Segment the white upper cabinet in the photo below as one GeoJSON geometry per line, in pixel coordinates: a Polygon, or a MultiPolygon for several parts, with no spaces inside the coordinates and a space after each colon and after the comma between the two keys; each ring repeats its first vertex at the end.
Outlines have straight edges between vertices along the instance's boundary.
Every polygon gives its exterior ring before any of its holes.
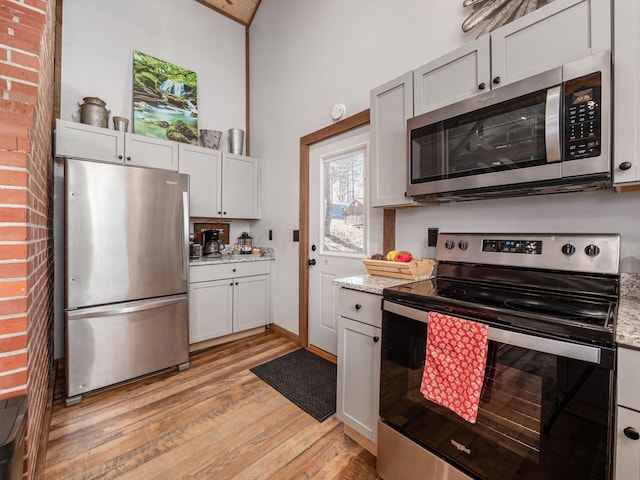
{"type": "Polygon", "coordinates": [[[124,136],[123,132],[57,119],[56,123],[55,146],[55,155],[61,157],[87,159],[122,164],[124,160],[124,136]]]}
{"type": "Polygon", "coordinates": [[[556,0],[543,7],[500,28],[491,33],[491,71],[492,85],[504,85],[550,69],[571,61],[605,49],[611,49],[611,9],[610,0],[556,0]]]}
{"type": "Polygon", "coordinates": [[[500,87],[599,51],[611,48],[611,11],[610,0],[556,0],[543,7],[465,45],[458,49],[419,68],[414,71],[414,115],[418,115],[492,89],[500,87]]]}
{"type": "Polygon", "coordinates": [[[259,160],[255,158],[222,152],[218,150],[184,144],[181,143],[179,172],[190,174],[190,216],[195,217],[249,219],[259,219],[259,160]]]}
{"type": "Polygon", "coordinates": [[[218,150],[184,144],[179,146],[179,173],[190,174],[190,217],[216,217],[220,216],[222,201],[222,152],[218,150]]]}
{"type": "Polygon", "coordinates": [[[84,124],[57,119],[56,124],[55,151],[57,156],[147,167],[174,171],[178,171],[178,144],[171,141],[139,135],[132,134],[84,124]]]}
{"type": "Polygon", "coordinates": [[[174,171],[178,171],[178,143],[171,141],[148,136],[125,133],[125,164],[174,171]]]}
{"type": "Polygon", "coordinates": [[[636,183],[640,183],[640,80],[640,5],[638,0],[614,0],[614,17],[615,21],[614,38],[614,64],[615,68],[614,83],[614,123],[615,127],[613,141],[613,177],[615,186],[636,183]]]}
{"type": "Polygon", "coordinates": [[[414,92],[414,114],[418,115],[472,96],[484,90],[489,90],[491,77],[490,64],[490,39],[487,34],[478,39],[468,43],[452,52],[414,70],[413,75],[415,85],[414,92]]]}
{"type": "Polygon", "coordinates": [[[253,219],[259,218],[259,196],[260,192],[259,185],[259,160],[255,158],[232,154],[223,153],[222,181],[222,217],[253,219]]]}
{"type": "Polygon", "coordinates": [[[406,152],[407,148],[406,130],[407,120],[413,116],[413,74],[409,72],[371,91],[371,134],[372,144],[370,176],[371,203],[373,207],[397,206],[413,204],[413,200],[405,195],[408,177],[406,152]]]}

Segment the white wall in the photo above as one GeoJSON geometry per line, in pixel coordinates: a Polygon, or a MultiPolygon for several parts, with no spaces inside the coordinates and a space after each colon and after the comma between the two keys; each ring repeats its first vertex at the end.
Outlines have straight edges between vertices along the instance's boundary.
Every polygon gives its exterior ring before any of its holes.
{"type": "Polygon", "coordinates": [[[600,192],[547,195],[498,200],[486,200],[446,204],[427,208],[398,210],[396,220],[397,226],[396,241],[398,246],[408,249],[420,255],[430,257],[434,255],[435,249],[426,247],[427,228],[438,227],[440,231],[467,232],[538,233],[617,233],[621,235],[621,271],[640,273],[640,224],[637,213],[640,202],[640,191],[620,194],[611,191],[600,192]]]}
{"type": "Polygon", "coordinates": [[[123,116],[132,120],[132,74],[133,51],[137,50],[196,72],[198,88],[198,124],[200,129],[219,130],[225,132],[221,142],[222,150],[227,148],[226,131],[230,128],[245,128],[246,118],[245,83],[245,28],[239,24],[192,0],[64,0],[63,7],[61,93],[61,119],[79,121],[78,103],[86,96],[98,97],[105,101],[112,116],[123,116]]]}
{"type": "MultiPolygon", "coordinates": [[[[63,7],[61,91],[61,119],[79,121],[78,103],[86,96],[98,97],[105,101],[112,116],[123,116],[132,120],[132,73],[133,51],[138,50],[196,72],[198,88],[198,127],[226,132],[221,141],[221,150],[227,150],[226,131],[230,128],[246,128],[246,106],[245,27],[192,0],[64,0],[63,7]]],[[[64,334],[63,299],[57,289],[54,320],[54,357],[60,359],[64,354],[64,334]]],[[[232,242],[244,231],[249,229],[249,221],[238,221],[231,224],[230,238],[232,242]]],[[[57,194],[61,192],[62,172],[56,169],[57,194]]]]}
{"type": "MultiPolygon", "coordinates": [[[[252,234],[259,239],[258,243],[277,247],[278,257],[274,285],[274,322],[293,332],[298,332],[297,244],[291,241],[291,231],[298,228],[298,210],[299,138],[331,124],[330,109],[334,103],[345,103],[349,115],[369,107],[369,91],[380,84],[432,60],[474,38],[462,33],[460,26],[469,12],[462,7],[462,1],[442,0],[405,0],[399,3],[380,0],[357,1],[325,0],[262,0],[251,28],[251,151],[264,159],[263,219],[252,227],[252,234]],[[268,229],[274,229],[274,242],[264,241],[268,229]]],[[[438,227],[442,230],[508,232],[613,232],[622,234],[622,267],[624,271],[640,272],[640,223],[635,220],[640,193],[596,192],[459,203],[429,208],[398,210],[396,245],[426,256],[433,253],[426,245],[426,227],[438,227]]]]}
{"type": "Polygon", "coordinates": [[[263,159],[263,189],[262,220],[253,225],[252,232],[258,244],[276,247],[278,256],[273,274],[274,304],[274,322],[292,332],[298,333],[298,244],[292,241],[292,231],[299,226],[298,189],[300,137],[331,124],[330,109],[336,103],[346,104],[348,116],[369,108],[369,90],[437,57],[473,38],[463,36],[460,26],[467,14],[460,1],[442,0],[404,0],[400,3],[381,0],[353,1],[329,0],[262,0],[250,30],[251,152],[263,159]],[[273,242],[268,242],[267,231],[273,229],[273,242]]]}

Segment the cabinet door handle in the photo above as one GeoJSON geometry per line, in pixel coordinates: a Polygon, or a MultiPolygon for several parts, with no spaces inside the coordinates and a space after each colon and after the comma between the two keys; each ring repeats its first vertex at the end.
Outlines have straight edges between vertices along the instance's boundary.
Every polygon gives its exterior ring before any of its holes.
{"type": "Polygon", "coordinates": [[[376,343],[380,340],[379,336],[374,336],[373,338],[373,342],[376,343]]]}
{"type": "Polygon", "coordinates": [[[121,156],[120,154],[118,157],[119,160],[122,160],[123,158],[122,154],[121,156]]]}
{"type": "Polygon", "coordinates": [[[234,269],[231,271],[236,272],[236,268],[232,268],[234,269]]]}
{"type": "Polygon", "coordinates": [[[486,88],[486,84],[483,82],[479,84],[478,87],[479,90],[484,90],[486,88]]]}
{"type": "Polygon", "coordinates": [[[630,169],[632,165],[631,162],[622,162],[619,166],[620,170],[621,170],[625,171],[630,169]]]}
{"type": "Polygon", "coordinates": [[[497,76],[493,79],[493,83],[496,84],[500,84],[501,80],[501,77],[497,76]]]}
{"type": "Polygon", "coordinates": [[[129,156],[127,156],[126,159],[127,161],[131,161],[131,157],[129,156]]]}
{"type": "Polygon", "coordinates": [[[363,307],[359,304],[356,304],[355,307],[356,310],[359,310],[363,307]]]}
{"type": "Polygon", "coordinates": [[[632,440],[639,440],[640,438],[640,434],[635,428],[631,427],[628,427],[624,428],[623,432],[625,436],[632,440]]]}
{"type": "Polygon", "coordinates": [[[230,286],[233,286],[233,282],[232,283],[231,281],[230,286]]]}

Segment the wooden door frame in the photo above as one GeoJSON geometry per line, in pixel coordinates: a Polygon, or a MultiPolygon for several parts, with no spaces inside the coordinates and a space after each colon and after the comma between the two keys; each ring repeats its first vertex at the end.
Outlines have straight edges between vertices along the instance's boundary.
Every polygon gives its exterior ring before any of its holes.
{"type": "Polygon", "coordinates": [[[309,346],[308,337],[309,272],[307,263],[309,243],[309,157],[310,147],[314,144],[370,123],[370,110],[368,109],[344,119],[329,126],[300,138],[300,174],[299,237],[299,340],[302,347],[309,346]]]}

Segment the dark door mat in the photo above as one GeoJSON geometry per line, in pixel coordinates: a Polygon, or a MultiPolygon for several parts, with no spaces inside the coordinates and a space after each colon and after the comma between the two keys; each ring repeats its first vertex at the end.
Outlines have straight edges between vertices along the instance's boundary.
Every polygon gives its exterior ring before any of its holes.
{"type": "Polygon", "coordinates": [[[336,396],[337,368],[335,364],[304,349],[300,349],[250,369],[255,374],[283,395],[317,420],[321,422],[336,412],[336,396]]]}

